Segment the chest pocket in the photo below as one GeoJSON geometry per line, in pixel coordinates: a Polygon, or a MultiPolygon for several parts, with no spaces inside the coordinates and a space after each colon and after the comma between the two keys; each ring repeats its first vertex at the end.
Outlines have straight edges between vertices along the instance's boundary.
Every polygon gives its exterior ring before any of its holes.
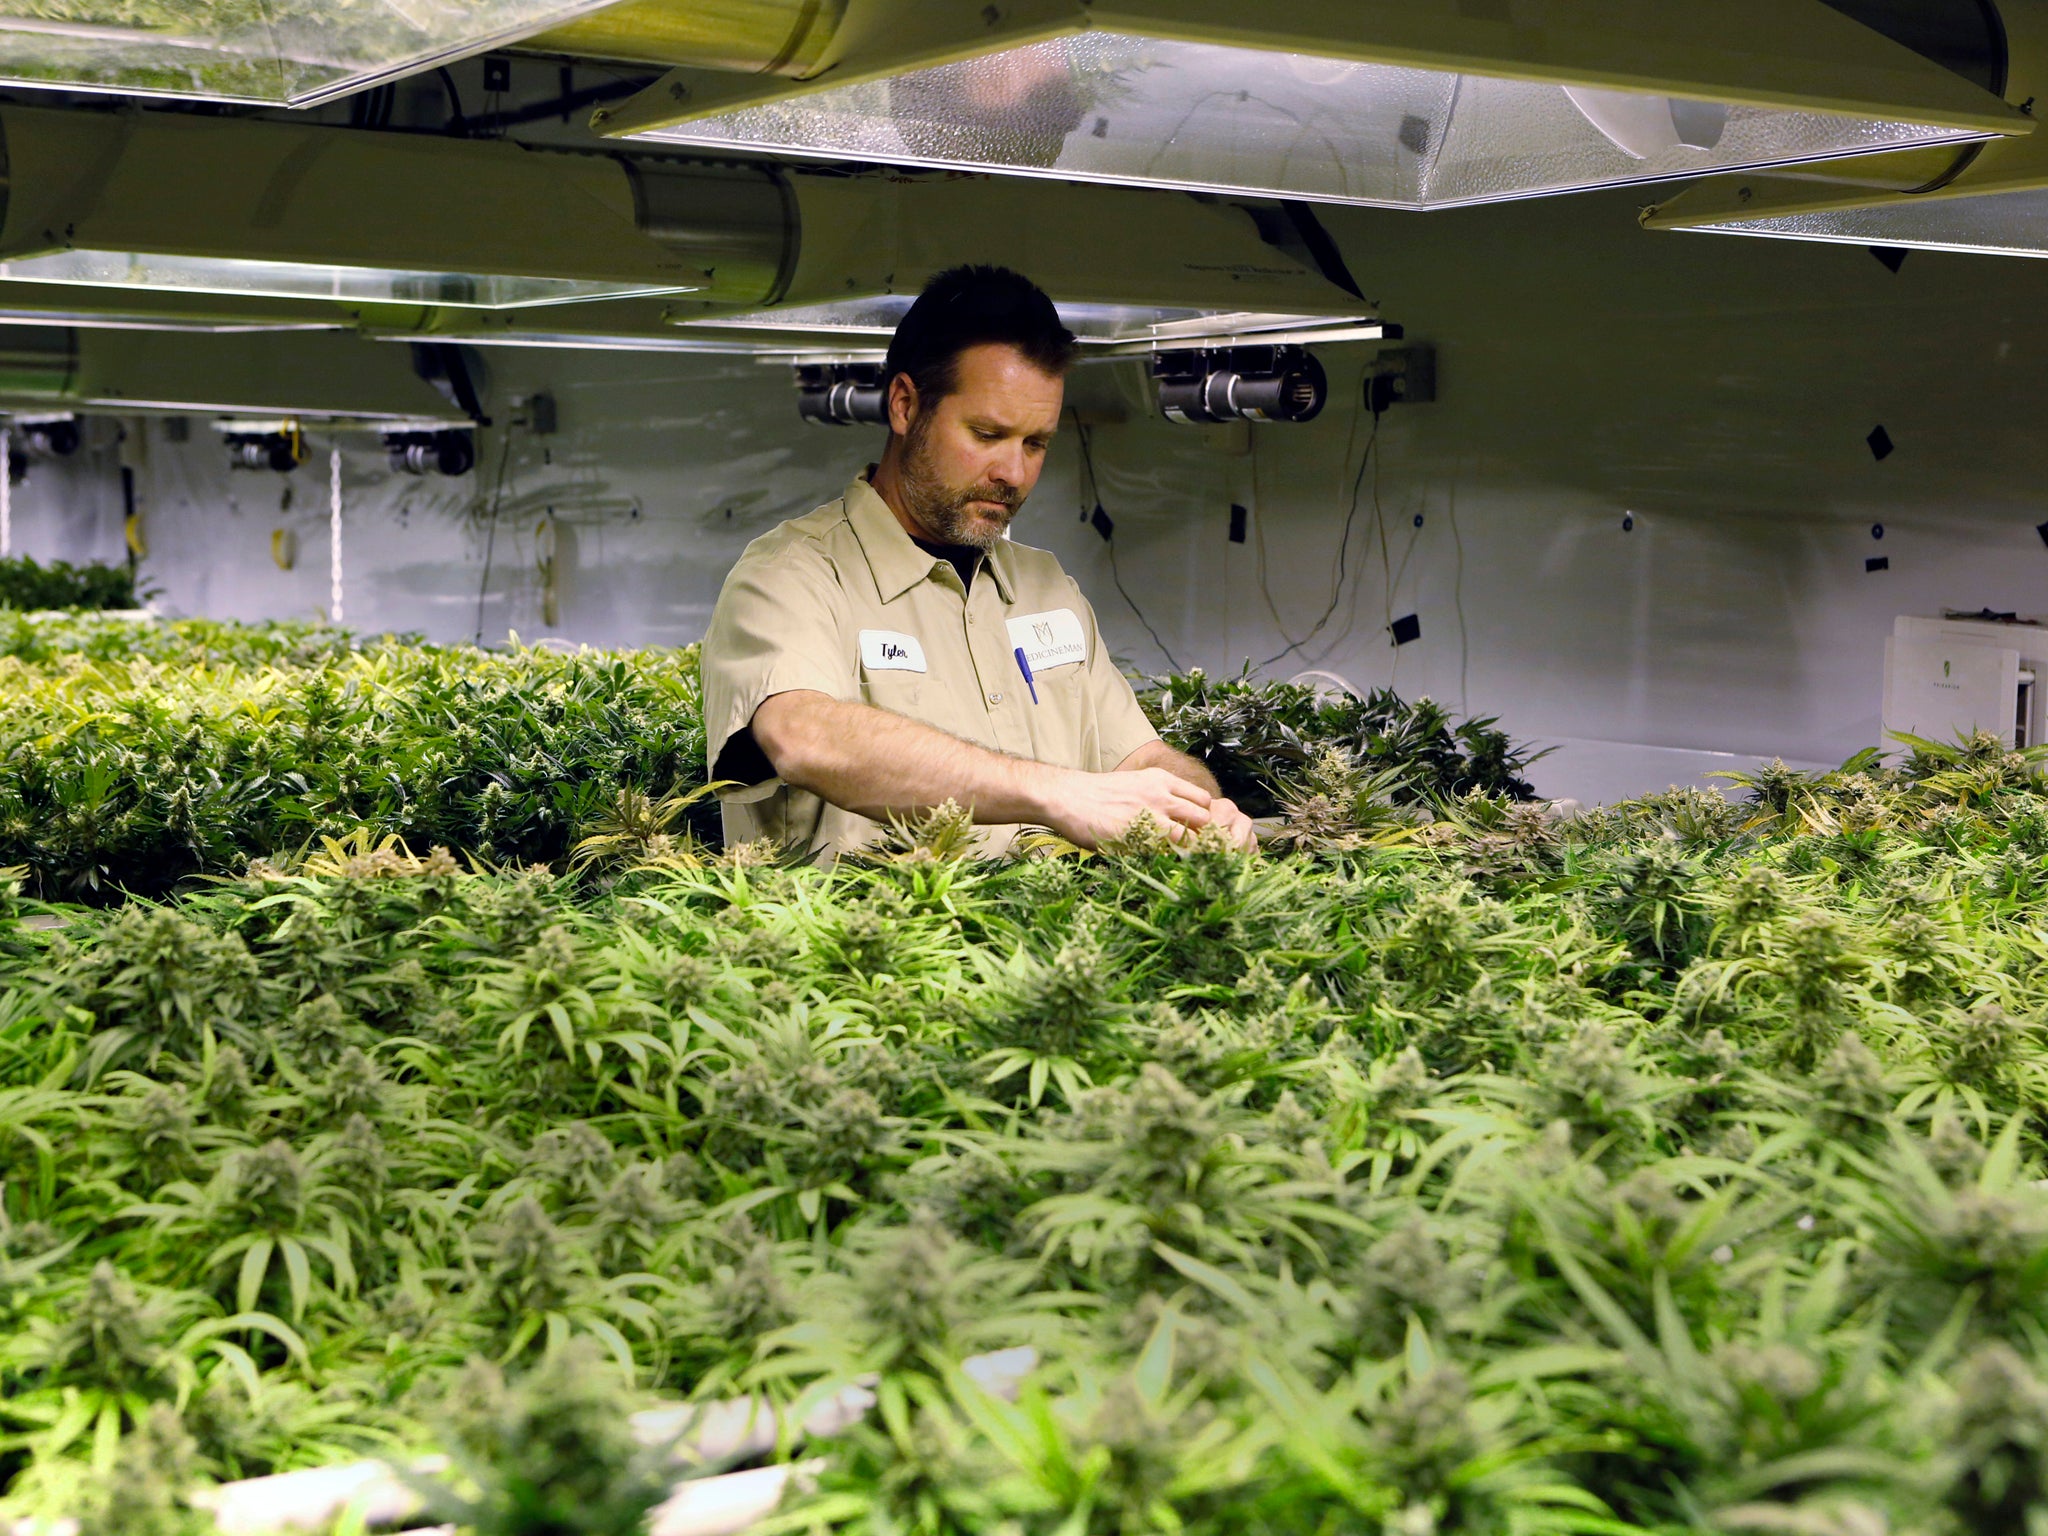
{"type": "Polygon", "coordinates": [[[1082,670],[1087,660],[1086,634],[1078,615],[1072,609],[1057,609],[1010,618],[1006,621],[1010,646],[1022,655],[1036,678],[1048,678],[1063,673],[1075,674],[1082,670]]]}
{"type": "Polygon", "coordinates": [[[887,672],[871,675],[864,672],[861,681],[863,701],[877,707],[904,714],[914,714],[923,699],[923,684],[918,678],[887,672]]]}
{"type": "Polygon", "coordinates": [[[923,644],[917,637],[896,631],[864,629],[859,632],[857,644],[863,701],[900,713],[908,713],[921,702],[929,666],[923,644]]]}

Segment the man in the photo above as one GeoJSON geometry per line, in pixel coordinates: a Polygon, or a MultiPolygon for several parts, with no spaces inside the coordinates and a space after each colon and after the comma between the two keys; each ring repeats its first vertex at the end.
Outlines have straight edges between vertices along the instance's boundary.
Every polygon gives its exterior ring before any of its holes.
{"type": "Polygon", "coordinates": [[[1096,847],[1150,814],[1177,840],[1212,824],[1249,847],[1254,831],[1202,765],[1162,744],[1102,646],[1091,607],[1051,554],[1007,541],[1006,529],[1037,483],[1060,420],[1074,341],[1044,293],[1012,271],[978,266],[945,272],[930,283],[896,330],[885,371],[890,434],[881,462],[838,499],[753,541],[725,581],[701,653],[711,776],[747,785],[723,799],[727,841],[793,841],[825,859],[878,841],[884,820],[955,800],[984,825],[982,851],[1001,852],[1023,824],[1044,825],[1082,847],[1096,847]]]}

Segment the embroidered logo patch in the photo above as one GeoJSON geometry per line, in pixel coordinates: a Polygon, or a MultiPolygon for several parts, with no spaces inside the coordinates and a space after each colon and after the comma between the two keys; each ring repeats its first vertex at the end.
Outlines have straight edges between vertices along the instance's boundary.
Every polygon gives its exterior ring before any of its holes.
{"type": "Polygon", "coordinates": [[[859,635],[859,641],[862,667],[868,672],[887,671],[927,672],[926,658],[920,641],[915,637],[895,632],[863,629],[859,635]]]}
{"type": "Polygon", "coordinates": [[[1077,614],[1071,609],[1059,609],[1008,619],[1007,626],[1012,646],[1023,651],[1034,675],[1054,668],[1087,661],[1086,632],[1077,614]]]}

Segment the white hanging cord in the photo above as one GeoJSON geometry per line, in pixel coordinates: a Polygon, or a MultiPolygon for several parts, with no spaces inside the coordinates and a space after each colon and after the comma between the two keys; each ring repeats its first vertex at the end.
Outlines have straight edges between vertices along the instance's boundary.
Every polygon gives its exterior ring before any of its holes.
{"type": "Polygon", "coordinates": [[[330,543],[331,567],[330,622],[339,626],[344,620],[343,595],[342,486],[342,454],[338,446],[330,451],[330,543]]]}
{"type": "Polygon", "coordinates": [[[11,557],[12,512],[11,481],[11,422],[0,422],[0,558],[11,557]]]}

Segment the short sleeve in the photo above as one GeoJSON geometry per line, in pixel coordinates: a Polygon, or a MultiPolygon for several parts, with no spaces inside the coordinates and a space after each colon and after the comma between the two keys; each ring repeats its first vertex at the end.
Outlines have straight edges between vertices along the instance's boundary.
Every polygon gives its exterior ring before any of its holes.
{"type": "Polygon", "coordinates": [[[1103,645],[1094,610],[1075,584],[1072,596],[1087,628],[1087,685],[1097,725],[1097,760],[1092,771],[1103,772],[1114,770],[1134,751],[1160,738],[1139,703],[1131,684],[1117,668],[1103,645]]]}
{"type": "MultiPolygon", "coordinates": [[[[723,584],[701,651],[708,771],[715,772],[726,744],[748,728],[761,704],[775,694],[806,689],[839,699],[858,698],[857,678],[842,635],[843,594],[826,565],[803,548],[786,548],[761,556],[743,556],[723,584]]],[[[757,750],[734,755],[762,763],[757,750]]]]}

